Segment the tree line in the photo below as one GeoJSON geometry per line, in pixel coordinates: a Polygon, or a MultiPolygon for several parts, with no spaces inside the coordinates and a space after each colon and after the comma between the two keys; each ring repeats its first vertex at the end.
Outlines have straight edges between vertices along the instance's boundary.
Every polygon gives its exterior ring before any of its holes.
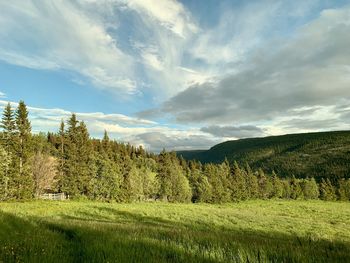
{"type": "Polygon", "coordinates": [[[91,138],[84,122],[77,120],[76,114],[72,114],[68,121],[62,121],[57,133],[46,133],[33,134],[28,116],[28,111],[24,102],[20,101],[16,109],[12,108],[10,102],[4,109],[1,122],[0,165],[0,200],[23,199],[37,198],[42,194],[48,192],[63,192],[71,198],[124,202],[152,200],[161,200],[171,202],[196,202],[221,203],[252,199],[269,199],[273,198],[296,199],[350,200],[350,179],[343,179],[333,182],[326,178],[318,182],[313,178],[299,179],[294,177],[281,179],[275,172],[267,175],[262,169],[252,170],[248,163],[240,166],[237,162],[230,163],[226,160],[219,164],[202,164],[197,161],[186,161],[172,152],[163,151],[158,154],[147,152],[141,146],[137,147],[110,139],[106,131],[102,139],[91,138]]]}

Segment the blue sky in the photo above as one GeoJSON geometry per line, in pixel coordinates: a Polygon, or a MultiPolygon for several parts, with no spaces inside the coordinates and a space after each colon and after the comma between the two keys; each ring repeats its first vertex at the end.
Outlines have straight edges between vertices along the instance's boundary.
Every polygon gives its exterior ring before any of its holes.
{"type": "Polygon", "coordinates": [[[15,108],[17,101],[24,100],[29,107],[33,131],[56,131],[60,120],[67,119],[73,111],[88,124],[92,137],[100,137],[106,129],[112,138],[143,146],[152,151],[158,151],[164,147],[169,150],[208,148],[219,142],[239,138],[315,131],[349,129],[350,123],[350,51],[350,1],[238,1],[112,0],[83,0],[29,1],[0,1],[0,107],[10,100],[15,108]]]}

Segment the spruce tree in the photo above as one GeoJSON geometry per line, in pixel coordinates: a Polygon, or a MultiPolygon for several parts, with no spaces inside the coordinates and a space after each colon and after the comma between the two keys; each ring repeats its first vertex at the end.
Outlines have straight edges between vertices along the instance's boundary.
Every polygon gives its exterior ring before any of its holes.
{"type": "Polygon", "coordinates": [[[331,201],[336,200],[336,192],[335,188],[332,184],[330,180],[328,178],[325,180],[322,178],[319,188],[320,192],[320,199],[327,201],[331,201]]]}
{"type": "Polygon", "coordinates": [[[20,100],[17,110],[15,114],[16,120],[16,126],[18,134],[18,152],[17,152],[19,159],[19,171],[21,175],[23,169],[23,165],[26,161],[28,157],[29,152],[31,131],[31,125],[28,118],[28,113],[27,108],[24,102],[20,100]]]}
{"type": "Polygon", "coordinates": [[[196,202],[200,202],[211,203],[213,199],[212,192],[212,187],[207,177],[203,175],[198,178],[198,195],[195,201],[196,202]]]}
{"type": "Polygon", "coordinates": [[[302,186],[303,195],[305,199],[317,199],[319,195],[319,189],[317,184],[314,178],[308,179],[310,178],[305,178],[307,179],[302,180],[301,184],[302,186]]]}
{"type": "Polygon", "coordinates": [[[6,200],[9,196],[9,191],[8,184],[9,182],[8,169],[11,162],[10,156],[7,151],[6,152],[0,144],[0,201],[2,200],[6,200]]]}
{"type": "Polygon", "coordinates": [[[272,183],[272,189],[273,189],[271,193],[271,197],[276,198],[282,198],[283,192],[283,185],[281,181],[278,177],[274,170],[272,173],[272,179],[271,177],[272,183]]]}
{"type": "Polygon", "coordinates": [[[303,199],[303,193],[299,180],[295,178],[294,174],[292,178],[290,181],[290,197],[293,199],[303,199]]]}
{"type": "Polygon", "coordinates": [[[247,199],[247,198],[249,194],[247,190],[246,175],[245,177],[244,170],[241,170],[237,162],[235,161],[231,170],[231,174],[230,179],[231,177],[231,184],[230,184],[232,200],[234,201],[247,199]]]}
{"type": "Polygon", "coordinates": [[[272,188],[273,188],[272,183],[269,178],[265,175],[264,171],[260,168],[258,171],[258,175],[259,193],[259,197],[263,199],[266,199],[270,197],[271,196],[272,188]]]}
{"type": "Polygon", "coordinates": [[[2,133],[1,144],[3,145],[3,149],[6,153],[3,153],[3,165],[2,186],[3,198],[9,198],[14,197],[14,194],[17,190],[17,186],[15,180],[18,176],[18,168],[17,170],[18,165],[16,155],[16,148],[15,150],[17,140],[16,135],[16,129],[15,116],[10,104],[9,102],[4,109],[2,118],[1,123],[2,133]],[[10,160],[6,159],[11,156],[10,160]],[[9,163],[6,162],[9,161],[9,163]]]}
{"type": "Polygon", "coordinates": [[[247,189],[249,193],[249,198],[254,199],[258,198],[259,196],[259,186],[258,179],[254,174],[248,163],[246,163],[246,168],[245,168],[247,179],[246,178],[247,184],[247,189]]]}
{"type": "Polygon", "coordinates": [[[107,154],[108,156],[109,152],[109,144],[110,140],[107,132],[105,129],[104,134],[101,144],[102,144],[102,148],[103,152],[107,154]]]}
{"type": "Polygon", "coordinates": [[[6,107],[4,109],[2,118],[1,123],[1,127],[3,132],[2,143],[2,144],[7,152],[13,152],[14,148],[13,150],[15,139],[16,127],[14,111],[12,110],[11,105],[9,102],[6,107]]]}
{"type": "Polygon", "coordinates": [[[344,201],[349,201],[350,199],[350,179],[346,179],[342,178],[338,183],[339,184],[338,189],[338,194],[339,200],[344,201]]]}
{"type": "Polygon", "coordinates": [[[30,169],[29,158],[32,153],[31,150],[31,126],[30,122],[28,118],[28,113],[27,108],[24,102],[20,101],[18,105],[17,109],[15,113],[16,131],[17,131],[16,136],[17,140],[16,149],[16,155],[18,159],[18,175],[15,179],[15,184],[17,188],[16,194],[15,194],[17,198],[27,199],[32,197],[34,193],[34,182],[32,174],[30,169]]]}

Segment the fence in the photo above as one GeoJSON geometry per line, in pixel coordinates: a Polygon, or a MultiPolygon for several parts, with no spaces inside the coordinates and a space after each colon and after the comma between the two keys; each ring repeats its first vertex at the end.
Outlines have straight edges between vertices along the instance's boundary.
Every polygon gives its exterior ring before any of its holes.
{"type": "Polygon", "coordinates": [[[53,200],[64,200],[68,199],[68,195],[67,197],[65,193],[45,193],[47,194],[43,194],[39,196],[40,199],[53,200]]]}

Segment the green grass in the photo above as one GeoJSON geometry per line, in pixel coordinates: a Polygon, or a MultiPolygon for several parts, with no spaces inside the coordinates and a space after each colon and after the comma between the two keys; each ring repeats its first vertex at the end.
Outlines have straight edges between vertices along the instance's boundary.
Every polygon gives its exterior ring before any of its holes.
{"type": "Polygon", "coordinates": [[[313,201],[270,201],[250,201],[225,205],[148,203],[123,204],[92,202],[64,202],[44,201],[0,203],[0,262],[210,262],[350,262],[350,203],[313,201]]]}

